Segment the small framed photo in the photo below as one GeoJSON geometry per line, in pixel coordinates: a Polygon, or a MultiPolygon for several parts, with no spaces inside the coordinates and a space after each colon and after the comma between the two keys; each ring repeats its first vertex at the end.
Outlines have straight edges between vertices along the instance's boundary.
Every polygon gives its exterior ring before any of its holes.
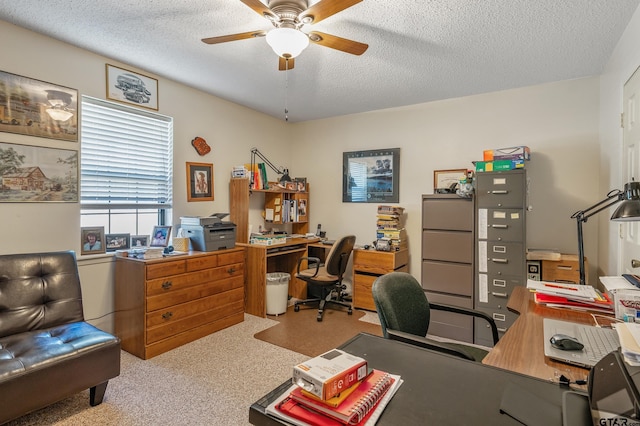
{"type": "Polygon", "coordinates": [[[306,186],[307,180],[306,178],[301,178],[297,177],[293,180],[296,182],[296,187],[297,191],[302,192],[306,192],[307,184],[306,186]]]}
{"type": "Polygon", "coordinates": [[[434,170],[434,190],[450,188],[451,186],[460,182],[460,180],[466,178],[467,173],[467,169],[453,169],[449,170],[434,170]]]}
{"type": "Polygon", "coordinates": [[[126,234],[105,234],[106,250],[107,252],[119,250],[125,250],[130,248],[130,234],[126,233],[126,234]]]}
{"type": "Polygon", "coordinates": [[[105,253],[105,240],[104,227],[81,227],[81,254],[84,255],[96,254],[105,253]]]}
{"type": "Polygon", "coordinates": [[[133,248],[147,247],[149,244],[150,236],[148,235],[133,235],[132,234],[131,239],[130,247],[133,248]]]}
{"type": "Polygon", "coordinates": [[[297,190],[297,186],[296,182],[292,181],[287,181],[289,182],[285,182],[285,189],[291,191],[295,191],[297,190]]]}
{"type": "Polygon", "coordinates": [[[187,184],[187,201],[214,201],[213,184],[213,164],[207,163],[200,163],[186,162],[187,184]]]}
{"type": "Polygon", "coordinates": [[[167,247],[171,232],[171,226],[155,226],[152,233],[150,247],[167,247]]]}
{"type": "Polygon", "coordinates": [[[141,74],[111,65],[106,64],[106,96],[109,99],[158,111],[158,80],[141,74]]]}

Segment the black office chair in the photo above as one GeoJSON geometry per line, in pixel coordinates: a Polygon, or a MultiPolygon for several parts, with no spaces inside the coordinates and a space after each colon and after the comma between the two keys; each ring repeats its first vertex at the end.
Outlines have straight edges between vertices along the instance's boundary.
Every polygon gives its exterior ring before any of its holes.
{"type": "Polygon", "coordinates": [[[478,347],[455,343],[437,341],[426,337],[429,326],[431,309],[440,310],[481,318],[489,322],[492,332],[494,344],[498,342],[498,331],[494,320],[489,316],[479,311],[453,306],[429,303],[425,293],[419,282],[412,275],[402,272],[392,272],[379,277],[374,282],[372,288],[372,294],[385,338],[401,341],[474,361],[481,361],[489,352],[478,347]]]}
{"type": "Polygon", "coordinates": [[[307,289],[315,289],[320,291],[319,297],[298,301],[294,305],[294,311],[298,312],[301,305],[318,302],[319,305],[317,317],[317,321],[322,321],[325,306],[333,304],[349,308],[347,312],[350,316],[353,313],[351,303],[344,300],[344,291],[346,286],[342,284],[343,277],[351,254],[355,243],[356,237],[352,235],[348,235],[339,239],[335,242],[326,258],[324,265],[321,264],[321,260],[316,257],[303,257],[298,261],[296,277],[308,283],[307,289]],[[301,270],[301,267],[306,261],[307,269],[301,270]]]}

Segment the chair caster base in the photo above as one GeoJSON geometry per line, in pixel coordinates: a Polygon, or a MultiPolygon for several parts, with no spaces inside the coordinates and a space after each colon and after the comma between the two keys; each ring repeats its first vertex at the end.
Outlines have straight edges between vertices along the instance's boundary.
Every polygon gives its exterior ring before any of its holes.
{"type": "Polygon", "coordinates": [[[352,308],[349,308],[347,312],[349,314],[347,315],[352,315],[353,313],[353,312],[352,308]]]}
{"type": "Polygon", "coordinates": [[[317,317],[317,322],[321,322],[323,318],[322,319],[322,314],[318,314],[317,317]]]}
{"type": "Polygon", "coordinates": [[[299,312],[300,308],[299,305],[294,305],[294,310],[295,312],[299,312]]]}

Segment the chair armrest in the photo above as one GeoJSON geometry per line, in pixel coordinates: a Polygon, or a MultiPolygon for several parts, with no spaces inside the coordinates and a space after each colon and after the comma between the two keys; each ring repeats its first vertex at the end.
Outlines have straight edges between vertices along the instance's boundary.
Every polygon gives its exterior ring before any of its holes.
{"type": "Polygon", "coordinates": [[[443,343],[423,337],[400,331],[387,328],[388,337],[390,340],[394,340],[443,353],[469,360],[474,361],[474,358],[463,352],[450,347],[443,343]]]}
{"type": "Polygon", "coordinates": [[[492,332],[493,342],[494,346],[498,342],[499,338],[497,326],[493,318],[482,312],[475,310],[456,306],[433,303],[429,302],[430,309],[439,310],[455,313],[472,316],[486,320],[489,324],[492,332]]]}
{"type": "Polygon", "coordinates": [[[297,274],[300,274],[301,270],[301,265],[306,259],[308,267],[305,269],[313,269],[315,265],[315,271],[312,277],[314,277],[318,274],[319,268],[321,264],[321,260],[317,257],[302,257],[298,259],[297,270],[297,274]]]}

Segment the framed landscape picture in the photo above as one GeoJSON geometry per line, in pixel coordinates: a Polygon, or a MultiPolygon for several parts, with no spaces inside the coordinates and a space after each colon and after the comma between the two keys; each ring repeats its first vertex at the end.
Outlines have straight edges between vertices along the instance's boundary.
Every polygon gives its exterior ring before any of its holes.
{"type": "Polygon", "coordinates": [[[363,151],[343,152],[343,202],[378,203],[399,203],[399,179],[400,147],[391,149],[382,149],[363,151]]]}
{"type": "Polygon", "coordinates": [[[34,79],[0,71],[0,131],[5,132],[76,142],[78,141],[78,90],[34,79]]]}
{"type": "Polygon", "coordinates": [[[106,250],[107,252],[112,251],[130,249],[130,234],[126,233],[126,234],[105,234],[106,250]]]}

